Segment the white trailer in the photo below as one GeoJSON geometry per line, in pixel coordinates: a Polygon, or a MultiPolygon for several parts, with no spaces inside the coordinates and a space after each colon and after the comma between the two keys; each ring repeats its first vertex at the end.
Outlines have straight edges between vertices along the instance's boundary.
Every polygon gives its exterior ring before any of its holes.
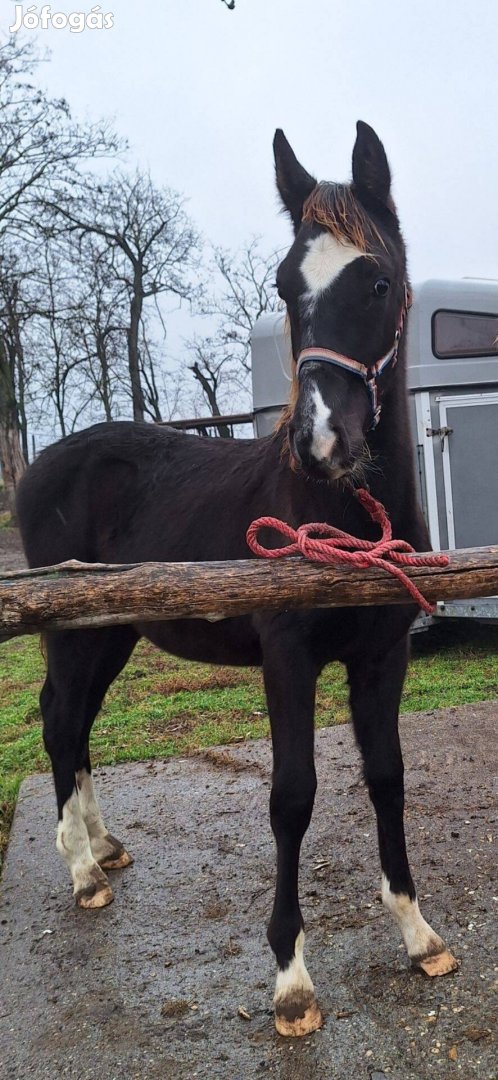
{"type": "MultiPolygon", "coordinates": [[[[430,280],[415,287],[408,323],[407,352],[407,372],[413,440],[416,452],[420,499],[429,528],[432,547],[439,550],[498,544],[498,280],[464,279],[460,281],[430,280]]],[[[270,433],[289,395],[291,376],[291,351],[283,312],[262,316],[254,327],[252,339],[252,363],[254,426],[257,437],[270,433]]],[[[453,601],[437,605],[440,616],[498,619],[498,597],[467,601],[453,601]]]]}

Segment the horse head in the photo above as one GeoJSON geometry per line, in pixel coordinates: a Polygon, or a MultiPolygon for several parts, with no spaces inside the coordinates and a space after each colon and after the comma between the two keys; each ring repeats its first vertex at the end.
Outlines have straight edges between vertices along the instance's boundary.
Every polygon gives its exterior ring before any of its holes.
{"type": "Polygon", "coordinates": [[[281,129],[276,132],[274,143],[277,189],[294,225],[294,242],[277,271],[277,288],[288,309],[294,361],[293,392],[287,416],[290,452],[295,462],[308,473],[333,480],[351,475],[364,459],[367,435],[380,421],[382,402],[386,400],[395,378],[394,369],[408,301],[405,250],[390,189],[390,171],[383,145],[369,125],[359,121],[352,159],[352,184],[319,183],[301,166],[281,129]]]}

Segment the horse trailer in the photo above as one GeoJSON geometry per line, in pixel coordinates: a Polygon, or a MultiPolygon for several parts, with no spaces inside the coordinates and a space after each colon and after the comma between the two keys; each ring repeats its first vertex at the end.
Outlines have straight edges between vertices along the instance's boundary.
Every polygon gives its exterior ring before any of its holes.
{"type": "MultiPolygon", "coordinates": [[[[419,495],[430,533],[432,548],[442,550],[498,544],[498,497],[496,480],[498,465],[498,280],[463,279],[459,281],[429,280],[415,288],[408,322],[406,358],[412,437],[416,454],[419,495]]],[[[252,369],[255,436],[264,436],[272,430],[289,395],[291,380],[291,349],[283,312],[262,315],[255,324],[252,337],[252,369]]],[[[470,600],[457,600],[438,604],[439,616],[498,620],[498,597],[470,600]]]]}

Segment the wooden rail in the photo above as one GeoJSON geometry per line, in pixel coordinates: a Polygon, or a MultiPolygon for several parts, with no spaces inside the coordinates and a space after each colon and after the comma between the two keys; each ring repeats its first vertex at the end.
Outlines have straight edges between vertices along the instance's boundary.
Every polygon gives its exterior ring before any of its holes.
{"type": "MultiPolygon", "coordinates": [[[[287,559],[186,563],[144,563],[124,565],[88,564],[73,561],[50,567],[7,574],[0,579],[0,640],[47,630],[90,628],[184,618],[215,620],[262,611],[306,608],[409,603],[410,599],[402,585],[389,573],[380,569],[316,565],[296,556],[287,559]]],[[[498,546],[449,552],[449,566],[440,568],[403,568],[430,601],[471,598],[498,594],[498,546]]]]}
{"type": "Polygon", "coordinates": [[[185,431],[205,429],[217,427],[253,424],[254,418],[254,413],[240,413],[215,416],[167,421],[157,421],[158,426],[166,426],[185,431]]]}

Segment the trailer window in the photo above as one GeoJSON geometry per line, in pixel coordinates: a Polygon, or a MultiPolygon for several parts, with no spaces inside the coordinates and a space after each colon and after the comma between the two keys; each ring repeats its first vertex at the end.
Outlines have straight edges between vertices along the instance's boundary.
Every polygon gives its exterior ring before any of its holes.
{"type": "Polygon", "coordinates": [[[433,351],[436,356],[442,358],[450,358],[498,355],[498,315],[441,310],[434,313],[432,320],[432,339],[433,351]]]}

